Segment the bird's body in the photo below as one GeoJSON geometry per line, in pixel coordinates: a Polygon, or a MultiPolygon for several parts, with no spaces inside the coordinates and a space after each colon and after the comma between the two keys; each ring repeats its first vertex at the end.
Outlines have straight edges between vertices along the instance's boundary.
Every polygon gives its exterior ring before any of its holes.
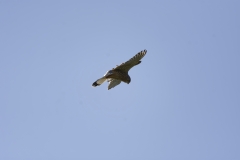
{"type": "Polygon", "coordinates": [[[131,79],[129,75],[128,76],[128,71],[133,67],[136,65],[140,64],[141,62],[140,60],[144,57],[147,52],[147,50],[144,50],[138,53],[132,58],[128,61],[124,63],[123,63],[115,68],[112,68],[114,69],[108,71],[104,76],[93,83],[93,84],[91,85],[95,87],[100,85],[107,80],[109,83],[108,89],[110,89],[121,83],[121,81],[122,81],[128,84],[131,82],[131,79]]]}
{"type": "Polygon", "coordinates": [[[130,83],[131,79],[129,75],[127,75],[129,74],[120,70],[116,69],[117,70],[112,70],[112,74],[111,74],[105,77],[108,79],[109,78],[120,80],[126,83],[130,83]]]}

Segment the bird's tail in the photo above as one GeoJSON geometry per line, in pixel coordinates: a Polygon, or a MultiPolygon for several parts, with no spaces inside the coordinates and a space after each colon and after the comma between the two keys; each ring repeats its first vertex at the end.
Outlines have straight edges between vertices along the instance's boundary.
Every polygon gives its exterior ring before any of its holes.
{"type": "Polygon", "coordinates": [[[101,85],[102,83],[106,81],[106,77],[103,77],[95,81],[92,85],[94,87],[101,85]]]}

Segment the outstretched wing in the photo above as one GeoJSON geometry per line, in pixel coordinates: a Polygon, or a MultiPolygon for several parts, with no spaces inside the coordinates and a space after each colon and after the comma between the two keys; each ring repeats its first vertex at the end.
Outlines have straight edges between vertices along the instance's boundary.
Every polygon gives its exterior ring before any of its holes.
{"type": "Polygon", "coordinates": [[[121,70],[125,72],[127,72],[134,66],[142,62],[140,60],[146,55],[147,51],[148,50],[142,50],[129,60],[127,62],[123,63],[112,70],[121,70]]]}
{"type": "Polygon", "coordinates": [[[108,89],[109,91],[112,87],[113,88],[121,83],[121,80],[113,79],[114,78],[110,78],[106,80],[109,82],[108,89]]]}

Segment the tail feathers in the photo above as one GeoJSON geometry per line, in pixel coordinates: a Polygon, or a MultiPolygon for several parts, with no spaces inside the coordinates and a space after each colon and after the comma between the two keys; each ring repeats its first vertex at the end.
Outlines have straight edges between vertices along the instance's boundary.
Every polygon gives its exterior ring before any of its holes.
{"type": "Polygon", "coordinates": [[[92,84],[93,88],[94,87],[101,85],[105,80],[106,82],[106,79],[107,78],[103,77],[99,79],[92,84]]]}

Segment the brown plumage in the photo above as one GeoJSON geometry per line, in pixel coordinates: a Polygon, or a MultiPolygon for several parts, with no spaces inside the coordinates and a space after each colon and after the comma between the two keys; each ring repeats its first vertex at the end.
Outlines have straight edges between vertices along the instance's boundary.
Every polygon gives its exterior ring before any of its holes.
{"type": "Polygon", "coordinates": [[[108,89],[110,89],[121,83],[121,81],[122,81],[128,84],[131,82],[131,79],[129,75],[128,76],[128,71],[133,67],[141,63],[141,61],[140,60],[146,55],[147,51],[148,50],[143,50],[138,53],[133,57],[129,60],[127,62],[123,63],[115,68],[114,68],[106,73],[103,77],[94,82],[94,83],[91,85],[95,87],[101,85],[106,79],[109,83],[108,89]]]}

